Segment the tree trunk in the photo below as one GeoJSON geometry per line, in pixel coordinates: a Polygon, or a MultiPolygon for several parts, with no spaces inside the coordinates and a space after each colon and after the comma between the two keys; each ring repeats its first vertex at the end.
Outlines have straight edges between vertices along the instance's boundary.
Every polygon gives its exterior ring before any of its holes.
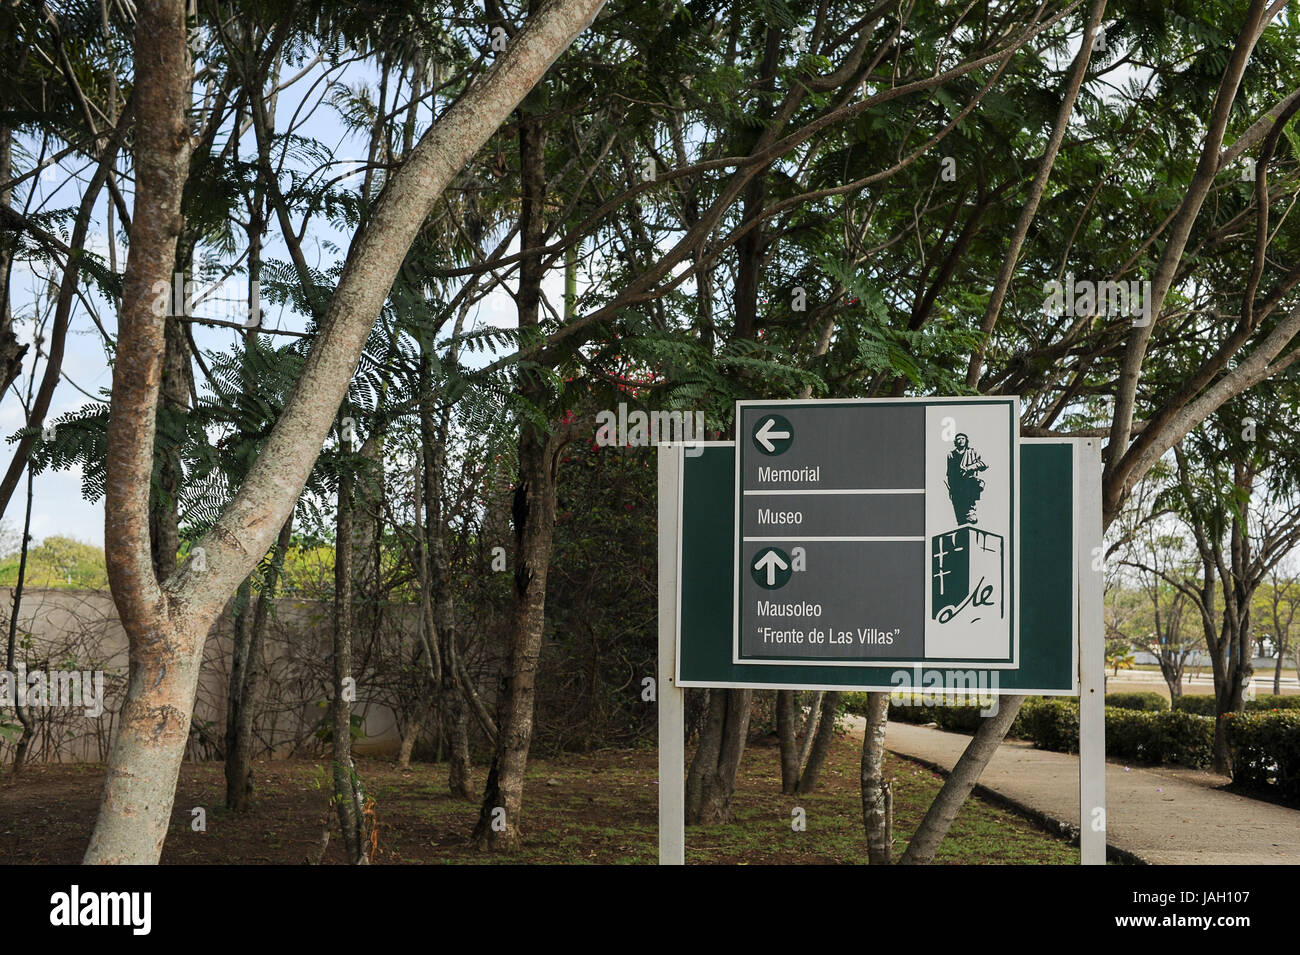
{"type": "Polygon", "coordinates": [[[1025,696],[1002,696],[997,714],[984,719],[968,746],[954,767],[912,838],[899,864],[920,865],[932,863],[938,848],[959,811],[968,798],[982,771],[1004,738],[1025,699],[1025,696]]]}
{"type": "Polygon", "coordinates": [[[254,790],[251,764],[254,745],[253,723],[256,711],[261,673],[262,650],[272,608],[292,533],[292,516],[281,529],[261,596],[258,598],[245,644],[243,664],[239,671],[240,680],[236,685],[235,668],[232,664],[230,701],[231,709],[227,723],[227,747],[225,772],[227,785],[226,804],[233,811],[247,811],[251,806],[251,798],[254,790]]]}
{"type": "MultiPolygon", "coordinates": [[[[6,669],[10,674],[15,673],[16,655],[16,635],[24,588],[26,567],[30,541],[30,532],[33,497],[33,471],[29,468],[27,472],[26,505],[16,582],[13,592],[7,638],[6,669]]],[[[33,732],[33,723],[27,705],[19,705],[15,696],[15,711],[23,730],[16,745],[12,769],[14,775],[19,774],[23,767],[33,732]]]]}
{"type": "MultiPolygon", "coordinates": [[[[794,794],[797,788],[801,753],[797,746],[797,690],[776,690],[776,721],[780,752],[781,777],[782,779],[781,792],[787,795],[794,794]]],[[[809,724],[811,728],[811,711],[809,724]]]]}
{"type": "Polygon", "coordinates": [[[469,733],[468,712],[464,695],[461,688],[459,672],[455,665],[458,653],[454,628],[439,629],[439,637],[443,642],[444,660],[450,664],[443,667],[442,689],[439,696],[448,748],[448,787],[450,795],[454,798],[470,800],[474,798],[472,762],[469,746],[469,733]]]}
{"type": "Polygon", "coordinates": [[[165,345],[161,391],[158,413],[160,421],[171,421],[172,429],[158,429],[156,454],[159,460],[157,485],[151,494],[150,509],[151,551],[156,578],[163,581],[176,570],[180,542],[179,529],[178,493],[184,478],[178,444],[173,435],[175,424],[188,410],[192,385],[191,356],[185,332],[176,316],[169,314],[165,320],[164,337],[165,345]]]}
{"type": "Polygon", "coordinates": [[[228,680],[225,749],[226,807],[234,812],[248,809],[248,795],[244,789],[248,780],[246,768],[239,768],[240,760],[236,753],[236,741],[246,679],[254,618],[251,574],[238,588],[235,599],[235,614],[230,675],[228,680]]]}
{"type": "Polygon", "coordinates": [[[883,768],[889,699],[889,693],[871,691],[868,695],[868,703],[861,762],[861,799],[869,862],[873,865],[890,865],[892,850],[892,794],[889,781],[884,777],[883,768]]]}
{"type": "Polygon", "coordinates": [[[1216,678],[1216,717],[1213,746],[1213,771],[1221,775],[1230,775],[1232,770],[1231,752],[1226,736],[1227,714],[1240,713],[1244,708],[1244,685],[1250,671],[1244,670],[1239,656],[1240,638],[1234,623],[1225,612],[1222,641],[1231,657],[1222,668],[1223,676],[1221,681],[1216,678]]]}
{"type": "MultiPolygon", "coordinates": [[[[105,554],[107,574],[129,646],[129,681],[110,757],[99,815],[84,859],[88,863],[157,863],[169,825],[176,784],[188,736],[206,629],[218,611],[194,595],[178,601],[160,587],[152,561],[149,504],[157,410],[165,344],[162,318],[153,311],[156,284],[171,282],[191,145],[186,118],[190,104],[192,68],[188,50],[184,0],[158,0],[137,6],[134,94],[136,119],[134,211],[118,326],[105,463],[105,554]]],[[[239,571],[221,603],[248,572],[239,571]]]]}
{"type": "Polygon", "coordinates": [[[473,799],[472,763],[469,750],[467,702],[468,687],[462,687],[457,663],[459,652],[451,570],[446,539],[447,530],[442,501],[447,437],[450,426],[450,406],[445,404],[440,419],[434,421],[433,384],[428,354],[421,354],[420,373],[421,382],[420,423],[424,470],[423,494],[425,514],[423,549],[429,561],[428,598],[440,663],[434,674],[443,735],[448,744],[448,789],[453,798],[473,799]]]}
{"type": "Polygon", "coordinates": [[[816,717],[808,731],[813,733],[812,745],[808,753],[807,761],[801,772],[797,790],[800,794],[811,792],[816,786],[834,738],[835,728],[835,716],[841,695],[840,691],[826,691],[821,698],[821,704],[816,717]]]}
{"type": "Polygon", "coordinates": [[[709,711],[699,744],[688,774],[685,796],[685,820],[688,825],[728,823],[732,817],[730,805],[735,786],[735,780],[747,739],[753,690],[713,689],[710,693],[709,711]]]}
{"type": "MultiPolygon", "coordinates": [[[[5,394],[21,372],[23,358],[28,347],[20,343],[13,329],[10,288],[12,269],[12,251],[7,241],[0,244],[0,395],[5,394]]],[[[0,183],[8,183],[12,176],[12,149],[13,131],[6,125],[0,122],[0,183]]],[[[0,60],[7,69],[13,62],[17,38],[11,35],[0,40],[0,60]]],[[[12,202],[12,186],[5,185],[0,191],[0,204],[8,208],[12,202]]],[[[6,91],[0,91],[0,105],[7,113],[10,101],[6,91]]]]}
{"type": "MultiPolygon", "coordinates": [[[[762,276],[762,261],[767,240],[761,223],[749,229],[736,244],[737,265],[736,274],[734,339],[754,338],[758,325],[758,297],[762,276]]],[[[759,64],[758,90],[768,92],[775,89],[777,67],[780,59],[785,31],[773,25],[766,28],[763,57],[759,64]]],[[[749,225],[765,211],[766,189],[765,170],[754,175],[744,189],[742,224],[749,225]]],[[[761,128],[746,128],[742,154],[752,150],[762,134],[761,128]]]]}
{"type": "MultiPolygon", "coordinates": [[[[335,571],[334,644],[334,695],[331,705],[332,727],[332,771],[334,783],[334,801],[349,864],[367,864],[369,860],[364,829],[364,793],[351,756],[351,735],[352,659],[353,543],[351,478],[344,463],[339,478],[335,571]]],[[[345,440],[343,444],[346,449],[350,443],[345,440]]]]}
{"type": "Polygon", "coordinates": [[[822,709],[826,691],[818,691],[809,709],[809,715],[804,728],[804,738],[799,750],[797,768],[798,774],[802,774],[803,768],[807,765],[822,718],[822,709]]]}
{"type": "Polygon", "coordinates": [[[551,551],[555,510],[554,455],[545,439],[526,427],[519,448],[521,483],[516,493],[516,518],[515,601],[508,669],[500,705],[498,742],[473,839],[480,849],[512,851],[520,847],[520,818],[526,763],[533,730],[536,673],[544,629],[545,589],[551,551]]]}
{"type": "Polygon", "coordinates": [[[428,710],[426,706],[417,706],[414,710],[402,736],[397,757],[397,768],[404,771],[409,769],[414,746],[423,730],[428,710]]]}
{"type": "MultiPolygon", "coordinates": [[[[520,820],[526,763],[533,730],[536,671],[544,632],[546,580],[552,549],[556,500],[555,442],[521,418],[518,450],[519,480],[514,503],[516,541],[515,592],[511,645],[494,760],[473,839],[481,849],[512,851],[520,847],[520,820]]],[[[532,112],[539,106],[536,92],[527,97],[518,114],[521,191],[520,233],[522,253],[517,301],[520,330],[538,326],[543,268],[540,255],[544,239],[545,169],[545,129],[532,112]]],[[[521,396],[535,405],[544,406],[548,389],[534,373],[521,372],[521,396]]]]}

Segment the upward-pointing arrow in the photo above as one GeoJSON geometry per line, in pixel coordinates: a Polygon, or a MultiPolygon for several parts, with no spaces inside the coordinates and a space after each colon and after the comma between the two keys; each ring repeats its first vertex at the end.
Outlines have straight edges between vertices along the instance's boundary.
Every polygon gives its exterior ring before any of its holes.
{"type": "Polygon", "coordinates": [[[775,418],[768,418],[755,434],[755,439],[770,453],[776,449],[772,439],[782,440],[792,437],[789,431],[773,431],[775,424],[775,418]]]}
{"type": "Polygon", "coordinates": [[[779,556],[775,550],[769,550],[755,562],[754,569],[761,571],[766,569],[767,586],[772,587],[776,585],[776,573],[778,569],[783,571],[788,568],[788,564],[779,556]]]}

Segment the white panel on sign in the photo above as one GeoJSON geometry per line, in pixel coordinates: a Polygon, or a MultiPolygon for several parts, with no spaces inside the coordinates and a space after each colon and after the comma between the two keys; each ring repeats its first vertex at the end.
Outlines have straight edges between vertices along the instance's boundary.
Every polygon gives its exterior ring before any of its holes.
{"type": "Polygon", "coordinates": [[[1003,659],[1013,656],[1014,582],[1009,577],[1014,567],[1009,558],[1014,551],[1013,494],[1018,483],[1008,406],[1000,404],[934,405],[926,408],[925,451],[925,522],[930,582],[926,589],[925,652],[926,658],[1003,659]]]}

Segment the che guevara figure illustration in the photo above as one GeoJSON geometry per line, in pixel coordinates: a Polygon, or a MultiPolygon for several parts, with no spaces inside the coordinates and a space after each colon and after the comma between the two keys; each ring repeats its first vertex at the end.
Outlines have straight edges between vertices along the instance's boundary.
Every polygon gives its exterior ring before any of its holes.
{"type": "Polygon", "coordinates": [[[977,504],[986,484],[978,475],[989,467],[970,445],[968,435],[962,433],[955,435],[954,450],[947,455],[947,486],[957,524],[978,524],[977,504]]]}

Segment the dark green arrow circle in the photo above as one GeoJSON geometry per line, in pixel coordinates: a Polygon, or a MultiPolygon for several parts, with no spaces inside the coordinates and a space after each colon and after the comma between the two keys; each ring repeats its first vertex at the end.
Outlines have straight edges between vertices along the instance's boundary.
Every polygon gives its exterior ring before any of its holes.
{"type": "Polygon", "coordinates": [[[756,553],[750,561],[750,571],[752,579],[763,589],[774,590],[782,587],[789,582],[792,572],[791,566],[792,562],[788,554],[778,548],[768,546],[756,553]]]}

